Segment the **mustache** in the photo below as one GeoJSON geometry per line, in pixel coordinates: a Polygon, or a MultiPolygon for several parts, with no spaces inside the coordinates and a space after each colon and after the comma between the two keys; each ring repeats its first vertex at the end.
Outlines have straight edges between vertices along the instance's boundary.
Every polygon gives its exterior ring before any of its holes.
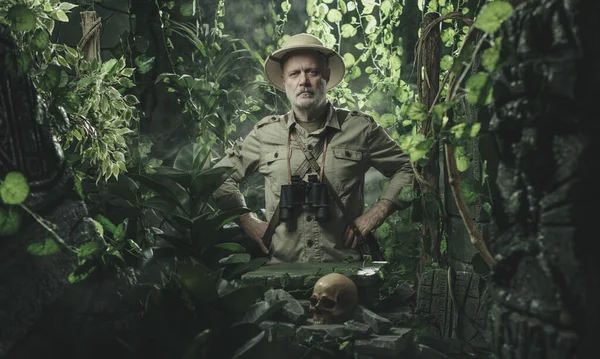
{"type": "Polygon", "coordinates": [[[304,88],[306,89],[301,89],[297,91],[296,90],[296,95],[301,95],[299,94],[307,93],[314,94],[315,92],[315,91],[311,89],[308,89],[304,88]]]}

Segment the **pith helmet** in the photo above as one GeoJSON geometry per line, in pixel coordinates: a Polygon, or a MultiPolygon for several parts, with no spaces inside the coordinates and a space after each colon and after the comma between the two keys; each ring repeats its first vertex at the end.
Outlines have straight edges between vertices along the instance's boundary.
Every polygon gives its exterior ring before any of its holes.
{"type": "Polygon", "coordinates": [[[327,84],[327,91],[340,83],[344,76],[345,72],[345,65],[340,54],[333,50],[324,46],[321,40],[314,36],[306,33],[302,33],[292,36],[282,43],[281,48],[273,52],[266,60],[264,66],[266,77],[271,84],[281,91],[285,91],[281,76],[281,61],[284,56],[290,52],[303,49],[308,50],[315,50],[325,55],[328,59],[329,67],[331,72],[329,81],[327,84]]]}

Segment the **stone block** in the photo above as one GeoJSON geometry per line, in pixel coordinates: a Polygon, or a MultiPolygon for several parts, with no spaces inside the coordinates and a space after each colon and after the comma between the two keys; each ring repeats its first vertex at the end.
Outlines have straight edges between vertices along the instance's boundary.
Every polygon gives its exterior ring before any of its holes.
{"type": "Polygon", "coordinates": [[[401,306],[403,307],[394,308],[379,312],[378,314],[392,322],[393,326],[399,327],[404,326],[410,326],[414,324],[415,320],[415,316],[413,307],[408,306],[401,306]]]}
{"type": "Polygon", "coordinates": [[[488,344],[484,336],[483,328],[485,328],[486,306],[486,301],[484,297],[485,284],[479,275],[469,272],[457,271],[454,287],[456,304],[450,297],[448,283],[448,271],[441,269],[434,269],[423,274],[416,311],[418,317],[434,326],[435,330],[430,334],[437,339],[456,338],[466,341],[474,347],[486,349],[488,344]]]}
{"type": "Polygon", "coordinates": [[[265,330],[269,341],[280,339],[284,339],[289,340],[293,339],[296,334],[296,329],[294,325],[290,323],[282,322],[264,321],[259,324],[259,327],[264,330],[265,330]]]}
{"type": "Polygon", "coordinates": [[[347,334],[353,338],[361,338],[370,336],[373,332],[373,330],[368,324],[358,322],[354,320],[351,320],[344,323],[347,334]]]}
{"type": "Polygon", "coordinates": [[[368,325],[372,328],[375,333],[380,334],[386,334],[390,330],[393,325],[389,319],[383,317],[360,305],[358,305],[355,311],[354,320],[368,325]]]}
{"type": "Polygon", "coordinates": [[[356,340],[354,343],[355,352],[359,354],[390,356],[395,356],[406,349],[408,346],[408,339],[400,335],[380,335],[372,338],[356,340]]]}
{"type": "Polygon", "coordinates": [[[306,341],[312,337],[317,337],[324,338],[328,336],[335,338],[342,338],[346,336],[346,332],[344,324],[320,324],[318,325],[304,325],[297,328],[296,332],[297,336],[300,341],[306,341]]]}

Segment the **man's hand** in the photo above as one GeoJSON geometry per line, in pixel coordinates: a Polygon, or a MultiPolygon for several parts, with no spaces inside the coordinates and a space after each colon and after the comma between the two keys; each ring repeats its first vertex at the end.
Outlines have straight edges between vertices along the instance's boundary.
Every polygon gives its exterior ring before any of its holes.
{"type": "Polygon", "coordinates": [[[268,227],[268,223],[257,218],[256,218],[249,213],[245,213],[239,217],[239,226],[243,229],[245,233],[253,239],[260,247],[262,251],[266,254],[270,253],[269,252],[262,240],[262,238],[268,227]]]}
{"type": "MultiPolygon", "coordinates": [[[[363,238],[367,236],[368,233],[380,226],[389,215],[397,209],[397,206],[392,202],[383,198],[367,211],[355,219],[354,223],[356,227],[361,233],[363,238]]],[[[352,248],[356,248],[358,243],[359,237],[352,228],[351,226],[347,226],[344,236],[344,246],[352,248]]]]}

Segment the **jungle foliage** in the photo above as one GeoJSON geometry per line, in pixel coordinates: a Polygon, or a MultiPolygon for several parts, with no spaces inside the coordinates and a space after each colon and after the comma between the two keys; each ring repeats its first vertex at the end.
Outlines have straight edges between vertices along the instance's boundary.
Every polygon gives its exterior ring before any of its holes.
{"type": "MultiPolygon", "coordinates": [[[[263,59],[293,32],[305,31],[317,35],[344,56],[347,72],[345,79],[329,96],[335,105],[364,111],[373,116],[410,156],[415,169],[426,165],[432,146],[452,145],[457,171],[466,172],[472,159],[467,144],[480,133],[482,123],[451,114],[461,98],[477,108],[489,105],[491,100],[491,78],[502,63],[502,40],[493,34],[513,11],[508,1],[422,0],[308,0],[304,2],[271,0],[264,6],[245,1],[151,1],[131,0],[125,5],[111,1],[7,0],[0,3],[0,21],[10,26],[19,46],[17,71],[29,73],[46,105],[51,125],[76,175],[75,189],[87,203],[103,240],[70,249],[58,236],[49,236],[44,246],[29,249],[34,255],[50,255],[66,248],[78,256],[80,266],[69,279],[80,286],[108,275],[128,278],[130,289],[140,285],[142,277],[147,287],[137,294],[144,305],[137,310],[149,321],[154,320],[152,308],[181,304],[182,313],[190,314],[187,330],[176,341],[180,357],[239,358],[289,351],[305,354],[308,348],[268,347],[257,324],[279,310],[281,303],[254,304],[265,296],[262,288],[240,286],[238,276],[265,263],[263,258],[253,258],[241,245],[222,239],[222,228],[247,210],[227,213],[217,211],[210,196],[228,175],[227,170],[213,170],[211,166],[233,139],[263,116],[287,109],[283,96],[268,85],[261,71],[263,59]],[[443,72],[439,79],[426,79],[441,83],[438,104],[427,109],[417,97],[414,52],[421,31],[404,24],[431,11],[439,12],[444,53],[440,64],[443,72]],[[76,11],[97,10],[126,15],[123,33],[113,47],[103,49],[101,58],[87,59],[77,42],[62,40],[60,23],[77,23],[76,11]],[[433,130],[423,135],[418,129],[430,120],[433,130]],[[203,317],[199,325],[190,319],[203,317]]],[[[418,236],[419,224],[412,221],[409,210],[394,214],[377,231],[389,263],[381,298],[390,297],[403,281],[413,281],[421,249],[418,236]]],[[[11,173],[0,182],[0,235],[11,235],[18,229],[22,210],[45,222],[23,205],[28,193],[27,180],[19,173],[11,173]]],[[[462,201],[471,204],[484,197],[484,210],[491,210],[484,165],[478,181],[462,181],[462,201]]],[[[256,199],[248,203],[253,211],[261,207],[261,193],[249,193],[256,199]]],[[[416,200],[417,193],[408,187],[400,193],[404,200],[416,200]]],[[[386,180],[370,184],[367,192],[385,187],[386,180]]],[[[255,185],[245,191],[257,192],[255,185]]]]}

